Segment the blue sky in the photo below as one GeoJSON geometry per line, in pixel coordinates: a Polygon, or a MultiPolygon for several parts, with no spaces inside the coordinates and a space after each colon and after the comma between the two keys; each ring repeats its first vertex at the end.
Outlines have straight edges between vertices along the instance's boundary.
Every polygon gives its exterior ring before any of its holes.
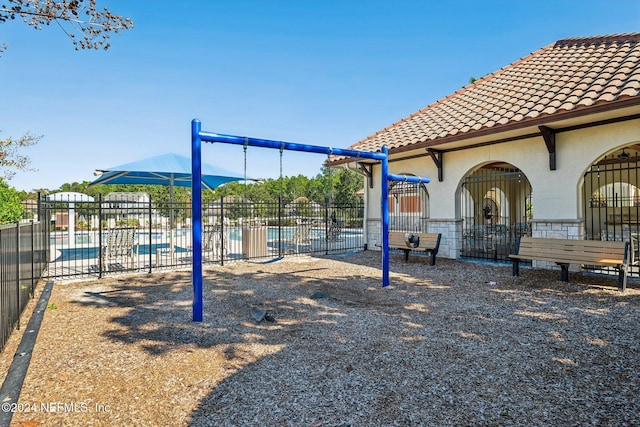
{"type": "MultiPolygon", "coordinates": [[[[18,137],[28,131],[44,137],[38,144],[25,151],[37,172],[20,172],[8,183],[20,190],[39,188],[56,189],[65,182],[92,181],[94,171],[170,152],[190,156],[190,121],[198,117],[207,131],[344,148],[466,85],[471,77],[485,75],[561,38],[576,37],[640,31],[640,2],[636,0],[513,0],[507,1],[317,0],[199,0],[166,1],[98,0],[98,6],[132,18],[136,28],[113,36],[109,51],[76,51],[67,37],[55,24],[38,32],[20,22],[0,23],[0,43],[7,43],[8,49],[0,58],[0,138],[18,137]]],[[[249,177],[276,178],[279,173],[278,150],[249,148],[247,158],[249,177]]],[[[243,173],[242,147],[206,144],[203,148],[203,160],[214,165],[243,173]]],[[[283,174],[316,176],[325,158],[320,155],[284,152],[283,174]]]]}

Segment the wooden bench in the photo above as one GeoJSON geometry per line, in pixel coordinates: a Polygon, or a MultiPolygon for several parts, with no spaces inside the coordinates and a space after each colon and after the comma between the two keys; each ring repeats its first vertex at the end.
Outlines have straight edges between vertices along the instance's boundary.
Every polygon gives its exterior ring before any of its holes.
{"type": "MultiPolygon", "coordinates": [[[[430,255],[430,265],[435,265],[436,261],[436,256],[438,252],[441,238],[441,233],[416,233],[394,232],[389,232],[389,249],[396,249],[404,251],[404,261],[408,262],[409,253],[414,250],[417,251],[423,251],[430,255]],[[414,247],[413,244],[407,241],[406,235],[417,236],[419,240],[418,245],[414,247]]],[[[380,242],[376,246],[381,247],[380,242]]]]}
{"type": "Polygon", "coordinates": [[[519,276],[519,261],[524,260],[534,260],[554,262],[561,267],[561,281],[569,282],[569,264],[605,266],[613,266],[619,270],[618,287],[622,291],[626,290],[627,277],[631,254],[629,242],[618,241],[576,240],[545,238],[535,238],[525,236],[520,239],[517,254],[508,255],[513,263],[513,276],[519,276]]]}

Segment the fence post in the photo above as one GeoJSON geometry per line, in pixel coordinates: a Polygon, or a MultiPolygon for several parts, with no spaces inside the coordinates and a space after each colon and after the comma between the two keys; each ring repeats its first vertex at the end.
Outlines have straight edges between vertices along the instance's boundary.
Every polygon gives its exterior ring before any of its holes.
{"type": "Polygon", "coordinates": [[[43,204],[42,199],[42,194],[38,191],[38,219],[41,225],[43,232],[42,236],[43,240],[41,243],[39,260],[49,265],[51,253],[51,235],[50,212],[47,205],[43,204]]]}
{"type": "Polygon", "coordinates": [[[330,199],[329,197],[325,197],[325,255],[328,255],[329,251],[329,207],[330,199]]]}
{"type": "MultiPolygon", "coordinates": [[[[149,205],[148,209],[149,219],[149,229],[148,227],[149,233],[149,274],[153,273],[152,272],[152,197],[153,196],[149,195],[149,205]]],[[[140,250],[140,246],[138,246],[138,257],[140,250]]]]}
{"type": "Polygon", "coordinates": [[[220,231],[221,233],[219,237],[220,241],[220,262],[221,266],[224,266],[225,240],[227,240],[224,238],[225,234],[225,228],[224,230],[225,225],[224,216],[224,198],[225,197],[221,196],[220,203],[220,231]]]}
{"type": "Polygon", "coordinates": [[[104,250],[102,242],[102,237],[103,233],[102,226],[102,194],[99,194],[98,215],[99,224],[98,229],[98,246],[99,244],[98,257],[99,257],[98,262],[99,269],[98,278],[102,278],[103,270],[103,260],[104,256],[103,251],[104,250]]]}
{"type": "Polygon", "coordinates": [[[21,306],[20,301],[21,303],[20,286],[20,224],[18,220],[16,223],[16,274],[17,308],[16,315],[17,313],[17,329],[20,330],[20,319],[21,309],[20,311],[21,306]]]}
{"type": "Polygon", "coordinates": [[[35,253],[34,249],[35,245],[35,226],[33,218],[31,221],[31,225],[30,229],[31,233],[31,283],[30,298],[33,298],[35,293],[35,264],[34,266],[35,258],[35,253]]]}

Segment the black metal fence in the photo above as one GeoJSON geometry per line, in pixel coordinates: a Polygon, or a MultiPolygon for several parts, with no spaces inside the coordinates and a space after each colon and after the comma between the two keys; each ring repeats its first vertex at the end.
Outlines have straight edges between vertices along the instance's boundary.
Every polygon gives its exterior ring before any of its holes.
{"type": "Polygon", "coordinates": [[[531,221],[533,217],[532,188],[526,176],[517,168],[507,163],[493,163],[484,166],[467,176],[463,182],[460,194],[460,204],[463,221],[463,237],[461,251],[461,258],[492,260],[490,261],[508,261],[508,255],[515,249],[519,237],[531,234],[531,221]]]}
{"type": "Polygon", "coordinates": [[[417,232],[427,232],[427,223],[429,216],[429,199],[427,190],[425,184],[412,183],[406,182],[390,182],[389,187],[388,207],[389,209],[389,231],[417,232]]]}
{"type": "MultiPolygon", "coordinates": [[[[97,201],[41,202],[51,227],[50,241],[51,255],[45,277],[51,278],[91,276],[99,277],[123,272],[142,271],[150,272],[159,269],[191,268],[192,258],[191,203],[156,201],[142,193],[130,193],[124,199],[106,198],[97,201]]],[[[291,255],[336,253],[364,248],[363,225],[364,205],[360,202],[352,206],[342,206],[326,202],[321,204],[302,198],[293,203],[271,202],[250,202],[238,197],[228,197],[211,202],[203,208],[203,263],[224,263],[229,261],[250,259],[265,261],[291,255]]]]}
{"type": "MultiPolygon", "coordinates": [[[[623,149],[605,156],[593,165],[584,175],[583,200],[586,238],[590,240],[629,241],[631,245],[633,258],[629,273],[634,276],[640,275],[640,247],[638,238],[640,226],[640,153],[629,146],[623,149]]],[[[613,268],[602,268],[593,267],[590,269],[613,271],[613,268]]]]}
{"type": "Polygon", "coordinates": [[[20,316],[26,305],[33,296],[36,285],[47,265],[49,257],[49,228],[42,222],[32,221],[28,223],[19,223],[0,226],[0,350],[2,350],[14,328],[19,327],[20,316]]]}

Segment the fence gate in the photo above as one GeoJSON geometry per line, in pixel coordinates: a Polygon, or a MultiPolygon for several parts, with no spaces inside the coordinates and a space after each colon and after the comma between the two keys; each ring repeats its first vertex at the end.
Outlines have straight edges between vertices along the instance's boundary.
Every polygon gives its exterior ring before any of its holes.
{"type": "Polygon", "coordinates": [[[591,166],[584,176],[583,199],[586,238],[592,240],[630,241],[632,245],[634,261],[629,273],[636,276],[640,276],[640,269],[638,265],[638,232],[640,228],[640,191],[638,187],[639,175],[639,159],[637,147],[626,147],[606,156],[591,166]]]}
{"type": "Polygon", "coordinates": [[[389,231],[418,232],[427,232],[427,221],[429,217],[429,199],[427,190],[425,184],[398,181],[389,183],[389,201],[388,205],[389,213],[389,231]]]}
{"type": "Polygon", "coordinates": [[[461,258],[482,259],[496,261],[506,261],[509,254],[515,249],[517,240],[521,236],[530,234],[533,211],[532,200],[532,188],[525,174],[512,165],[505,163],[493,163],[484,166],[467,176],[462,185],[460,195],[460,208],[463,221],[463,238],[461,249],[461,258]]]}

